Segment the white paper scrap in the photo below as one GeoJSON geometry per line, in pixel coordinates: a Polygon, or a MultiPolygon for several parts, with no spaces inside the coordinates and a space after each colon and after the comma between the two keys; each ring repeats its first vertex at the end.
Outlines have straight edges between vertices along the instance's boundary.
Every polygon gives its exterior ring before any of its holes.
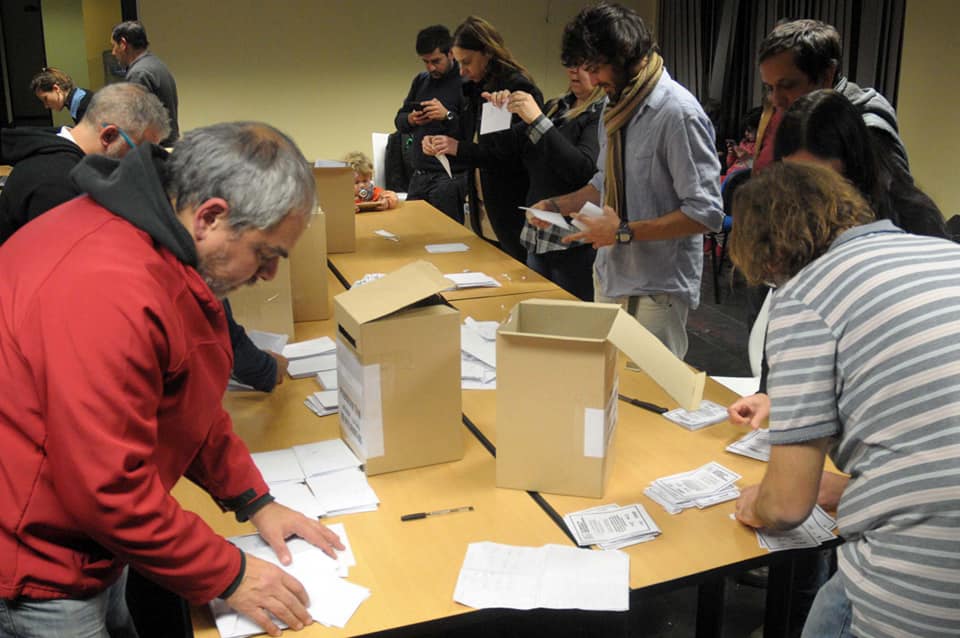
{"type": "Polygon", "coordinates": [[[444,169],[448,176],[448,177],[452,179],[452,172],[449,159],[445,154],[439,154],[435,156],[436,158],[444,169]]]}
{"type": "Polygon", "coordinates": [[[399,242],[399,239],[397,235],[391,232],[384,229],[378,229],[374,231],[376,235],[392,241],[399,242]]]}

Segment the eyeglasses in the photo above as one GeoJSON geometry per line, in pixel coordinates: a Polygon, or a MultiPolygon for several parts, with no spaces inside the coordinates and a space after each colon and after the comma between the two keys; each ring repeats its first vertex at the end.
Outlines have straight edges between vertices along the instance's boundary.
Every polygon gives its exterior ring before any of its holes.
{"type": "Polygon", "coordinates": [[[128,145],[131,149],[135,149],[136,145],[126,132],[122,128],[111,123],[101,123],[102,128],[105,128],[109,126],[116,126],[117,131],[120,136],[128,145]]]}

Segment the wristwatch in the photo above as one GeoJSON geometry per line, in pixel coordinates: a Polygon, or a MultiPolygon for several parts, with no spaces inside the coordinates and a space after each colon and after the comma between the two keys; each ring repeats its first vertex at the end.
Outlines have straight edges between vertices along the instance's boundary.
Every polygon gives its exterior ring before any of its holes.
{"type": "Polygon", "coordinates": [[[455,116],[453,111],[449,110],[448,110],[446,114],[445,118],[448,122],[453,120],[455,116]]]}
{"type": "Polygon", "coordinates": [[[621,223],[616,232],[615,238],[617,244],[628,244],[632,242],[633,238],[633,233],[627,220],[622,220],[621,223]]]}

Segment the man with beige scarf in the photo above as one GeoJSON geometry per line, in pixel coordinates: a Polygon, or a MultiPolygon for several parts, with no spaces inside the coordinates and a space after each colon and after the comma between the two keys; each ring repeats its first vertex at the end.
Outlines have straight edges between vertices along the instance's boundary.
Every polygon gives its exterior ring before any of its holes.
{"type": "Polygon", "coordinates": [[[586,230],[568,237],[565,241],[583,240],[598,248],[594,270],[596,301],[620,303],[681,359],[687,352],[686,322],[688,310],[698,306],[702,268],[702,233],[721,229],[723,214],[719,185],[720,164],[714,145],[715,136],[712,124],[695,98],[667,74],[647,26],[636,12],[616,4],[603,3],[584,9],[564,30],[562,59],[585,66],[596,85],[604,87],[610,99],[600,120],[598,170],[588,185],[577,191],[540,202],[534,206],[577,217],[586,230]],[[586,202],[603,205],[604,216],[575,215],[586,202]]]}

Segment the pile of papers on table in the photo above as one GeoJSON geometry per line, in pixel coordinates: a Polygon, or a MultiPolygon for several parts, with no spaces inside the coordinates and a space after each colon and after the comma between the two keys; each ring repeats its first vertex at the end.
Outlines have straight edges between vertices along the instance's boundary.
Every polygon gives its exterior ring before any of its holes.
{"type": "Polygon", "coordinates": [[[451,280],[454,284],[450,289],[462,289],[482,287],[500,287],[503,285],[492,277],[481,272],[464,272],[460,273],[444,274],[444,277],[451,280]]]}
{"type": "MultiPolygon", "coordinates": [[[[345,581],[350,569],[356,562],[343,525],[333,524],[328,527],[337,534],[345,547],[344,551],[337,552],[337,559],[330,558],[318,548],[299,538],[288,539],[287,544],[293,560],[287,567],[281,564],[272,550],[257,534],[235,537],[228,539],[246,553],[276,565],[298,580],[307,591],[310,601],[308,610],[312,618],[326,626],[344,627],[361,603],[370,596],[370,589],[345,581]]],[[[230,608],[224,600],[218,598],[209,603],[218,629],[222,638],[239,638],[263,633],[262,629],[251,620],[230,608]]],[[[274,617],[273,621],[281,628],[287,628],[286,624],[274,617]]]]}
{"type": "Polygon", "coordinates": [[[825,542],[835,538],[833,531],[837,526],[835,519],[825,512],[820,506],[816,505],[810,515],[801,526],[790,530],[783,531],[763,529],[755,529],[756,535],[760,546],[772,552],[792,549],[816,547],[825,542]]]}
{"type": "Polygon", "coordinates": [[[496,389],[496,335],[499,323],[495,321],[477,321],[468,316],[461,326],[461,345],[462,389],[496,389]]]}
{"type": "Polygon", "coordinates": [[[715,462],[710,462],[697,469],[657,479],[645,490],[644,494],[659,504],[671,515],[693,507],[700,509],[739,498],[740,492],[735,483],[742,476],[715,462]]]}
{"type": "Polygon", "coordinates": [[[276,501],[313,518],[376,510],[379,503],[378,497],[370,486],[357,458],[341,439],[335,439],[278,450],[252,454],[253,458],[276,501]]]}
{"type": "Polygon", "coordinates": [[[627,611],[629,607],[629,556],[619,551],[601,552],[558,545],[545,545],[539,548],[504,545],[490,542],[470,543],[454,591],[454,601],[478,609],[492,608],[529,609],[539,608],[605,611],[627,611]]]}
{"type": "MultiPolygon", "coordinates": [[[[261,350],[280,354],[286,345],[289,337],[285,334],[262,331],[250,329],[245,332],[255,346],[261,350]]],[[[227,386],[227,390],[241,390],[246,391],[253,390],[254,388],[231,377],[227,386]]]]}
{"type": "Polygon", "coordinates": [[[697,410],[690,411],[679,408],[664,413],[663,417],[689,430],[694,431],[727,420],[728,416],[727,408],[712,401],[703,400],[697,410]]]}
{"type": "Polygon", "coordinates": [[[770,457],[770,450],[769,429],[759,429],[751,431],[741,438],[725,448],[729,452],[749,457],[761,461],[768,462],[770,457]]]}
{"type": "Polygon", "coordinates": [[[336,370],[336,344],[330,337],[321,337],[314,339],[288,344],[284,347],[281,354],[288,359],[288,375],[295,379],[310,377],[322,371],[336,370]]]}
{"type": "Polygon", "coordinates": [[[580,546],[596,545],[605,550],[613,550],[652,540],[662,532],[642,505],[634,504],[622,507],[614,503],[566,514],[563,518],[567,527],[580,546]]]}

